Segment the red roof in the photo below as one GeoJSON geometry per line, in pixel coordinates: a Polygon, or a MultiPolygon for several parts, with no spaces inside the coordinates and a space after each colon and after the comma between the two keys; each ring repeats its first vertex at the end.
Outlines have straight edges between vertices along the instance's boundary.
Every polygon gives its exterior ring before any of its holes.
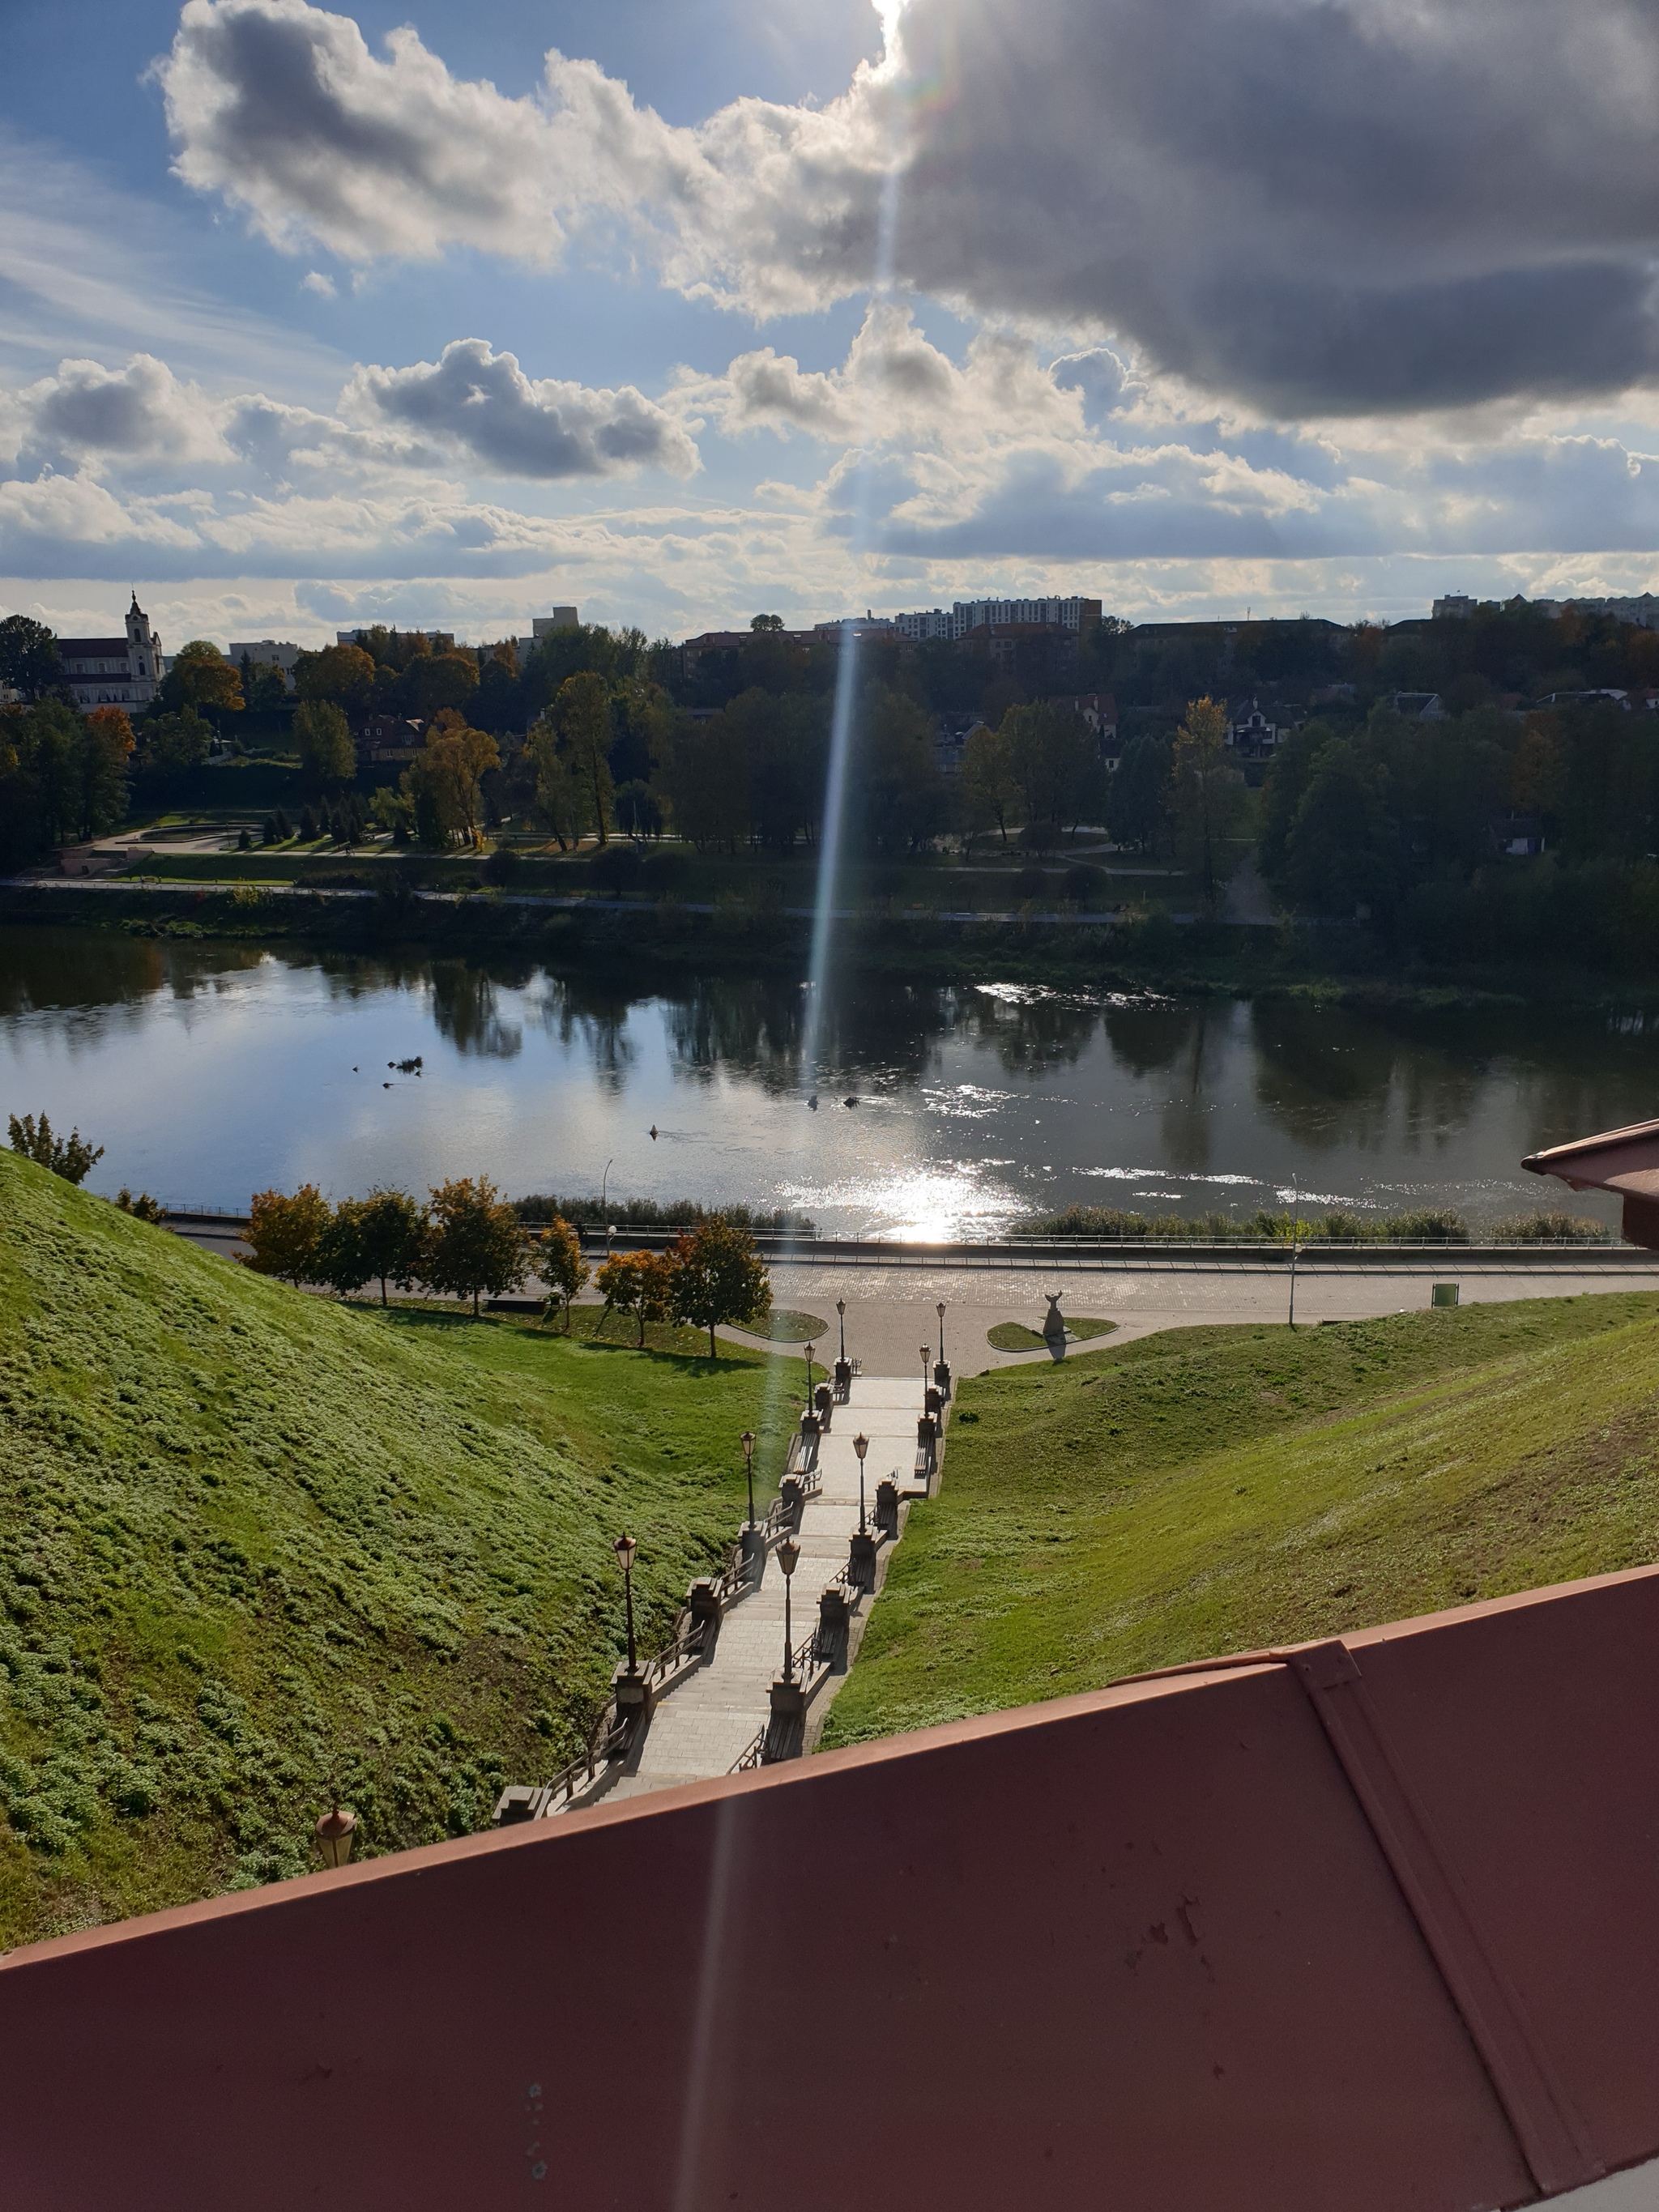
{"type": "Polygon", "coordinates": [[[41,1944],[0,1962],[0,2201],[43,2212],[177,2208],[550,2206],[862,2212],[1060,2212],[1095,2203],[1180,2212],[1453,2212],[1527,2202],[1659,2154],[1659,1914],[1653,1745],[1659,1722],[1659,1571],[1647,1568],[1282,1651],[1262,1653],[434,1847],[41,1944]]]}
{"type": "Polygon", "coordinates": [[[1575,1190],[1602,1189],[1619,1194],[1623,1201],[1622,1233],[1628,1243],[1659,1249],[1659,1121],[1650,1121],[1553,1147],[1526,1158],[1522,1165],[1533,1173],[1556,1176],[1575,1190]]]}
{"type": "Polygon", "coordinates": [[[116,657],[126,659],[130,649],[128,638],[123,636],[116,639],[61,639],[57,641],[60,660],[116,657]]]}

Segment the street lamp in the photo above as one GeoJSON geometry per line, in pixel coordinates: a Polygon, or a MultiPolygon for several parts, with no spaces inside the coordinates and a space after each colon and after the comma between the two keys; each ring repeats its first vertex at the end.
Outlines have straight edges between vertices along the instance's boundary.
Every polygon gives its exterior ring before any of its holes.
{"type": "Polygon", "coordinates": [[[313,1830],[313,1839],[325,1866],[333,1869],[343,1868],[350,1858],[357,1819],[353,1811],[340,1808],[337,1790],[333,1793],[332,1810],[316,1821],[313,1830]]]}
{"type": "Polygon", "coordinates": [[[753,1492],[753,1456],[757,1440],[753,1432],[746,1430],[741,1434],[740,1442],[745,1459],[748,1489],[748,1526],[751,1530],[755,1525],[755,1517],[753,1492]]]}
{"type": "Polygon", "coordinates": [[[808,1413],[813,1410],[813,1397],[812,1369],[816,1346],[808,1342],[803,1348],[805,1363],[805,1403],[808,1413]]]}
{"type": "Polygon", "coordinates": [[[932,1347],[924,1343],[920,1348],[920,1356],[921,1363],[924,1396],[928,1386],[928,1369],[932,1347]]]}
{"type": "Polygon", "coordinates": [[[837,1298],[836,1308],[840,1326],[840,1362],[844,1364],[846,1359],[845,1326],[846,1302],[844,1298],[837,1298]]]}
{"type": "Polygon", "coordinates": [[[945,1356],[944,1324],[946,1308],[945,1303],[941,1302],[935,1307],[939,1326],[939,1358],[940,1365],[945,1363],[945,1356]]]}
{"type": "Polygon", "coordinates": [[[791,1594],[792,1577],[799,1560],[799,1547],[793,1537],[785,1536],[776,1547],[776,1556],[785,1579],[786,1613],[783,1669],[783,1679],[786,1684],[793,1680],[793,1668],[791,1594]]]}
{"type": "Polygon", "coordinates": [[[854,1439],[854,1448],[858,1458],[860,1472],[860,1514],[859,1530],[860,1536],[867,1533],[866,1511],[865,1462],[869,1445],[869,1438],[860,1431],[854,1439]]]}
{"type": "Polygon", "coordinates": [[[636,1547],[635,1540],[629,1534],[623,1534],[614,1540],[613,1548],[624,1577],[627,1632],[628,1661],[627,1671],[630,1678],[637,1674],[635,1620],[631,1588],[631,1575],[636,1547]]]}

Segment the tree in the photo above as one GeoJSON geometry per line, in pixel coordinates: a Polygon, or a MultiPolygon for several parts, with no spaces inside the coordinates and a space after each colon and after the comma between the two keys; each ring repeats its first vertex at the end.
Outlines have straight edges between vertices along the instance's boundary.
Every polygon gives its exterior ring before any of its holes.
{"type": "Polygon", "coordinates": [[[49,627],[21,614],[13,614],[0,621],[0,684],[18,690],[27,702],[36,702],[60,679],[61,669],[56,637],[49,627]]]}
{"type": "MultiPolygon", "coordinates": [[[[600,1324],[614,1310],[627,1316],[634,1314],[641,1304],[641,1262],[651,1256],[644,1252],[612,1254],[595,1271],[594,1282],[605,1304],[600,1324]]],[[[643,1342],[643,1323],[641,1320],[640,1341],[643,1342]]]]}
{"type": "Polygon", "coordinates": [[[342,1200],[318,1243],[317,1278],[344,1296],[378,1279],[384,1306],[388,1304],[387,1281],[395,1281],[400,1289],[410,1290],[419,1272],[424,1254],[427,1224],[423,1211],[411,1196],[397,1189],[376,1188],[367,1199],[342,1200]]]}
{"type": "Polygon", "coordinates": [[[715,1216],[678,1238],[670,1255],[673,1270],[672,1309],[676,1318],[708,1330],[711,1359],[718,1356],[714,1332],[718,1325],[744,1325],[763,1319],[771,1307],[770,1278],[747,1231],[715,1216]]]}
{"type": "Polygon", "coordinates": [[[1130,739],[1123,749],[1117,770],[1110,778],[1107,802],[1107,827],[1114,843],[1146,852],[1157,849],[1165,836],[1169,818],[1171,748],[1168,738],[1142,733],[1130,739]]]}
{"type": "Polygon", "coordinates": [[[362,1259],[368,1268],[368,1279],[380,1280],[383,1305],[387,1304],[387,1280],[407,1291],[420,1272],[424,1258],[428,1224],[424,1211],[411,1195],[398,1189],[377,1187],[357,1207],[357,1231],[362,1259]]]}
{"type": "Polygon", "coordinates": [[[637,1346],[643,1349],[647,1324],[660,1324],[673,1317],[678,1272],[672,1255],[641,1251],[611,1255],[597,1271],[594,1281],[605,1297],[606,1311],[613,1310],[635,1316],[638,1328],[637,1346]]]}
{"type": "Polygon", "coordinates": [[[603,847],[608,840],[613,783],[609,759],[611,741],[611,687],[605,676],[587,670],[565,679],[555,698],[553,712],[573,776],[585,791],[599,844],[603,847]]]}
{"type": "Polygon", "coordinates": [[[451,652],[422,654],[411,661],[399,685],[409,713],[419,717],[428,717],[447,710],[459,710],[468,706],[480,680],[476,659],[470,654],[451,652]]]}
{"type": "Polygon", "coordinates": [[[912,697],[878,682],[866,693],[857,718],[855,763],[848,791],[854,823],[865,846],[887,851],[918,849],[943,831],[949,815],[948,799],[934,745],[933,718],[912,697]]]}
{"type": "Polygon", "coordinates": [[[962,799],[965,815],[975,829],[994,824],[1005,849],[1008,844],[1008,820],[1019,788],[1013,770],[1010,745],[1002,732],[979,722],[969,731],[964,745],[961,775],[962,799]]]}
{"type": "Polygon", "coordinates": [[[157,694],[164,708],[175,714],[190,709],[216,720],[224,714],[243,711],[244,702],[240,673],[216,647],[206,640],[193,640],[181,647],[157,694]]]}
{"type": "Polygon", "coordinates": [[[345,782],[356,775],[356,751],[347,717],[340,707],[325,699],[310,698],[303,701],[294,714],[293,727],[302,763],[323,781],[345,782]]]}
{"type": "Polygon", "coordinates": [[[1243,804],[1243,780],[1226,753],[1227,720],[1224,708],[1207,696],[1189,702],[1186,719],[1176,733],[1170,772],[1171,800],[1178,836],[1187,863],[1200,875],[1206,904],[1213,904],[1218,883],[1224,841],[1234,833],[1243,804]]]}
{"type": "Polygon", "coordinates": [[[404,774],[403,787],[414,803],[417,840],[429,848],[442,849],[458,840],[477,843],[483,775],[500,765],[500,753],[493,737],[467,726],[453,710],[446,710],[429,725],[422,753],[404,774]]]}
{"type": "Polygon", "coordinates": [[[471,1297],[474,1317],[478,1315],[481,1293],[499,1297],[522,1285],[530,1270],[531,1256],[517,1213],[487,1177],[451,1179],[431,1191],[429,1244],[423,1264],[426,1278],[439,1292],[471,1297]]]}
{"type": "Polygon", "coordinates": [[[286,1280],[295,1287],[321,1279],[319,1253],[323,1239],[331,1224],[331,1210],[315,1185],[306,1184],[290,1196],[273,1189],[254,1194],[250,1202],[250,1221],[242,1238],[250,1249],[250,1256],[243,1262],[253,1271],[286,1280]]]}
{"type": "Polygon", "coordinates": [[[104,835],[125,818],[129,803],[128,767],[135,749],[135,736],[127,714],[117,706],[94,707],[85,717],[80,784],[80,833],[83,837],[104,835]]]}
{"type": "Polygon", "coordinates": [[[562,744],[557,721],[550,708],[538,717],[527,733],[526,751],[533,769],[537,810],[563,851],[578,844],[588,824],[586,787],[575,777],[562,744]]]}
{"type": "Polygon", "coordinates": [[[557,1216],[538,1239],[538,1271],[550,1290],[550,1305],[556,1297],[563,1303],[567,1336],[571,1333],[571,1303],[589,1279],[590,1270],[582,1255],[580,1236],[569,1222],[557,1216]]]}
{"type": "Polygon", "coordinates": [[[240,671],[246,700],[250,709],[268,713],[284,705],[289,695],[286,672],[279,664],[272,662],[252,663],[240,671]]]}
{"type": "Polygon", "coordinates": [[[359,1226],[359,1202],[348,1198],[336,1206],[316,1242],[315,1279],[345,1297],[362,1287],[370,1279],[372,1272],[363,1256],[359,1226]]]}
{"type": "Polygon", "coordinates": [[[91,1148],[79,1136],[78,1128],[73,1128],[68,1139],[55,1137],[46,1114],[42,1112],[38,1120],[32,1115],[8,1117],[10,1149],[70,1183],[79,1185],[104,1153],[104,1147],[91,1148]]]}
{"type": "Polygon", "coordinates": [[[1041,703],[1009,707],[998,732],[1006,747],[1009,769],[1020,794],[1026,823],[1074,827],[1085,813],[1096,812],[1101,794],[1098,745],[1092,732],[1080,716],[1053,704],[1041,703]]]}
{"type": "Polygon", "coordinates": [[[368,706],[375,686],[376,664],[373,655],[356,645],[336,645],[299,655],[295,667],[295,689],[301,702],[325,703],[359,713],[368,706]]]}
{"type": "Polygon", "coordinates": [[[143,724],[144,743],[138,763],[144,772],[167,781],[200,767],[209,758],[213,732],[209,724],[193,707],[187,705],[178,712],[161,714],[143,724]]]}
{"type": "Polygon", "coordinates": [[[775,613],[761,613],[751,617],[750,630],[755,633],[781,632],[784,627],[782,617],[775,613]]]}
{"type": "Polygon", "coordinates": [[[662,769],[662,785],[678,834],[701,849],[722,843],[732,853],[750,832],[748,764],[742,731],[728,714],[721,712],[699,722],[685,718],[677,728],[662,769]]]}

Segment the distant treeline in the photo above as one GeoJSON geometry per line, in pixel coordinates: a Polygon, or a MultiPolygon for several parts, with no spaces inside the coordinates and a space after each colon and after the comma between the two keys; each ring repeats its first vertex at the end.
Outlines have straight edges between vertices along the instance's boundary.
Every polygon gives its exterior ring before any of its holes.
{"type": "MultiPolygon", "coordinates": [[[[1293,1218],[1291,1212],[1261,1210],[1242,1218],[1213,1212],[1194,1218],[1170,1214],[1152,1218],[1115,1208],[1074,1205],[1060,1212],[1021,1223],[1016,1235],[1107,1240],[1171,1237],[1206,1241],[1291,1241],[1293,1230],[1299,1241],[1348,1243],[1470,1243],[1472,1231],[1462,1213],[1448,1209],[1421,1209],[1385,1216],[1364,1216],[1340,1210],[1293,1218]]],[[[1500,1243],[1609,1243],[1613,1234],[1595,1219],[1542,1211],[1497,1222],[1485,1234],[1490,1241],[1500,1243]]]]}

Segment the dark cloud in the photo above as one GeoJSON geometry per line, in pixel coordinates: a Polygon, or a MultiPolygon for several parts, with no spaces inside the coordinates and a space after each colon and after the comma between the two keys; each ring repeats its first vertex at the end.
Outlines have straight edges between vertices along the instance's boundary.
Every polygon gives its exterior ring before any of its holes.
{"type": "Polygon", "coordinates": [[[1659,58],[1656,10],[1613,0],[989,0],[967,12],[955,0],[914,0],[902,30],[910,76],[949,88],[921,135],[901,193],[896,260],[913,283],[993,309],[1097,319],[1166,368],[1282,414],[1437,409],[1504,394],[1601,392],[1651,379],[1659,359],[1652,296],[1659,196],[1651,119],[1659,58]]]}
{"type": "Polygon", "coordinates": [[[531,381],[512,353],[495,353],[486,341],[470,337],[448,343],[438,362],[399,369],[359,368],[344,398],[348,411],[369,414],[383,423],[438,438],[494,473],[541,479],[606,477],[651,465],[685,477],[696,469],[696,449],[678,421],[634,388],[594,389],[554,380],[531,381]]]}
{"type": "Polygon", "coordinates": [[[592,65],[553,54],[536,101],[458,79],[406,29],[372,57],[352,21],[295,0],[189,0],[162,75],[183,176],[242,203],[279,241],[315,234],[346,255],[429,254],[461,242],[537,260],[584,221],[630,221],[670,283],[763,314],[823,302],[871,284],[878,270],[883,171],[899,155],[890,264],[900,283],[978,312],[1097,325],[1161,368],[1281,415],[1437,410],[1506,395],[1598,393],[1652,380],[1659,361],[1652,290],[1659,233],[1659,11],[1651,0],[913,0],[902,17],[902,54],[822,109],[738,101],[694,129],[672,128],[592,65]]]}

